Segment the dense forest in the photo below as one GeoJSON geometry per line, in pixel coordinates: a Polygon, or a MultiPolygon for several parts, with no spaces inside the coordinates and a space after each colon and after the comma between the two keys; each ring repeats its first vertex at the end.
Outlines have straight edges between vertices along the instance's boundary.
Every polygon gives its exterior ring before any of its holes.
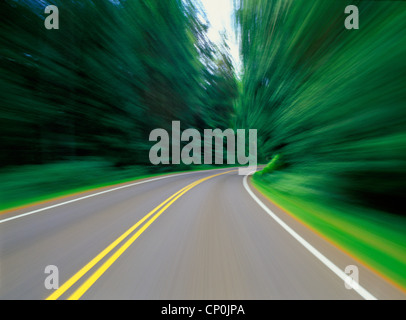
{"type": "Polygon", "coordinates": [[[388,211],[405,214],[403,202],[406,190],[406,2],[370,1],[331,1],[237,0],[236,11],[243,62],[242,92],[237,109],[238,126],[249,126],[258,129],[260,155],[275,160],[263,178],[278,189],[294,196],[310,197],[319,202],[326,199],[352,202],[388,211]],[[360,25],[359,30],[347,30],[344,26],[344,8],[349,4],[358,5],[360,25]]]}
{"type": "Polygon", "coordinates": [[[172,120],[179,120],[185,128],[228,128],[233,114],[233,101],[237,96],[237,84],[226,43],[215,45],[207,37],[207,22],[204,18],[204,12],[192,2],[179,0],[163,1],[134,0],[130,1],[72,1],[52,1],[60,10],[59,30],[47,30],[44,26],[44,1],[14,1],[1,1],[0,10],[2,14],[0,55],[1,63],[1,116],[0,120],[1,148],[6,151],[0,154],[0,166],[38,164],[95,157],[106,160],[117,166],[136,164],[149,166],[148,151],[151,146],[148,140],[150,131],[158,127],[170,130],[172,120]]]}
{"type": "Polygon", "coordinates": [[[148,141],[149,132],[157,127],[170,130],[172,121],[180,120],[183,128],[258,129],[258,161],[272,164],[260,178],[290,195],[347,201],[402,214],[401,205],[405,194],[406,168],[406,2],[352,1],[360,9],[360,30],[345,30],[344,25],[346,1],[234,0],[235,27],[241,43],[242,73],[237,78],[226,42],[215,44],[207,37],[208,23],[199,1],[186,0],[52,1],[60,10],[60,29],[48,31],[44,26],[46,1],[4,0],[0,4],[0,96],[0,167],[3,201],[19,188],[53,190],[55,186],[74,187],[94,181],[85,179],[86,173],[95,176],[114,175],[112,170],[132,167],[149,168],[142,173],[160,171],[147,159],[152,143],[148,141]],[[56,176],[54,185],[47,180],[56,176]],[[95,165],[102,169],[96,173],[95,165]]]}

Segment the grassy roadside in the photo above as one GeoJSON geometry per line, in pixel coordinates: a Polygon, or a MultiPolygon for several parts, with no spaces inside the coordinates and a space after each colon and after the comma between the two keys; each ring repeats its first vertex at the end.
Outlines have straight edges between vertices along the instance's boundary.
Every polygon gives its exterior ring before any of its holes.
{"type": "Polygon", "coordinates": [[[257,174],[252,177],[252,183],[261,193],[288,212],[336,244],[343,249],[380,273],[406,291],[406,219],[403,217],[347,204],[336,202],[321,202],[299,197],[293,197],[286,193],[279,191],[275,185],[270,185],[263,176],[257,174]]]}
{"type": "Polygon", "coordinates": [[[90,190],[155,176],[178,173],[196,170],[206,170],[224,168],[228,166],[210,166],[206,165],[183,167],[176,171],[172,171],[169,167],[165,168],[155,167],[135,166],[123,168],[116,168],[105,162],[93,161],[81,161],[79,162],[70,162],[11,168],[0,170],[0,214],[16,208],[78,193],[90,190]]]}

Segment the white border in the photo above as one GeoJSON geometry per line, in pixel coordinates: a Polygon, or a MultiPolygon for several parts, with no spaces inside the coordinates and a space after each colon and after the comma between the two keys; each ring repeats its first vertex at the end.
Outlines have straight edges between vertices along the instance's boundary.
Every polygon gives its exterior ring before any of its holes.
{"type": "MultiPolygon", "coordinates": [[[[332,271],[340,278],[346,283],[349,276],[332,262],[321,253],[309,243],[298,234],[284,222],[263,203],[252,191],[247,182],[248,176],[244,176],[243,183],[244,187],[249,194],[265,212],[269,214],[278,224],[302,245],[320,261],[332,271]]],[[[376,300],[378,299],[359,284],[357,286],[353,286],[352,289],[357,292],[360,296],[366,300],[376,300]]]]}

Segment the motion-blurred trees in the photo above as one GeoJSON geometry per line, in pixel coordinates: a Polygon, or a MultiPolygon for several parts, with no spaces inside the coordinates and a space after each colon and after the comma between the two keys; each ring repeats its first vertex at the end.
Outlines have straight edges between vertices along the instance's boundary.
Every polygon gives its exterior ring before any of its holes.
{"type": "Polygon", "coordinates": [[[110,1],[106,0],[60,0],[51,2],[59,7],[60,21],[60,30],[47,30],[44,26],[44,8],[49,4],[44,1],[19,1],[5,0],[0,3],[2,18],[0,25],[0,86],[1,90],[0,125],[1,143],[0,166],[47,163],[64,160],[76,160],[87,157],[98,157],[110,161],[116,165],[143,164],[149,165],[148,152],[151,145],[148,140],[149,132],[157,127],[170,130],[172,121],[179,119],[184,127],[208,128],[229,123],[235,93],[236,81],[226,48],[217,48],[206,38],[207,23],[193,1],[173,0],[169,1],[155,0],[110,1]]]}
{"type": "Polygon", "coordinates": [[[259,141],[259,155],[267,162],[277,155],[282,155],[284,166],[268,176],[270,183],[282,190],[296,195],[317,197],[317,201],[335,198],[360,202],[372,206],[404,214],[403,203],[406,189],[406,3],[385,1],[351,1],[358,6],[360,13],[360,30],[347,30],[344,26],[344,10],[349,1],[299,0],[238,0],[235,2],[237,22],[241,39],[241,50],[244,66],[242,84],[242,94],[237,109],[238,126],[258,129],[259,141]]]}

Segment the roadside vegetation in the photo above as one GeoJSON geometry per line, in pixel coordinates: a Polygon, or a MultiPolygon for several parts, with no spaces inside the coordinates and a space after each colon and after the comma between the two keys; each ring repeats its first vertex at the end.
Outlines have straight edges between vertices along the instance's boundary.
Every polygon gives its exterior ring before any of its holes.
{"type": "Polygon", "coordinates": [[[252,178],[253,184],[273,201],[340,246],[406,289],[406,213],[404,203],[406,192],[406,60],[406,2],[353,1],[360,11],[360,30],[347,30],[344,26],[346,1],[330,1],[238,0],[236,18],[241,41],[244,66],[240,98],[237,107],[239,125],[258,129],[259,156],[269,164],[252,178]]]}

